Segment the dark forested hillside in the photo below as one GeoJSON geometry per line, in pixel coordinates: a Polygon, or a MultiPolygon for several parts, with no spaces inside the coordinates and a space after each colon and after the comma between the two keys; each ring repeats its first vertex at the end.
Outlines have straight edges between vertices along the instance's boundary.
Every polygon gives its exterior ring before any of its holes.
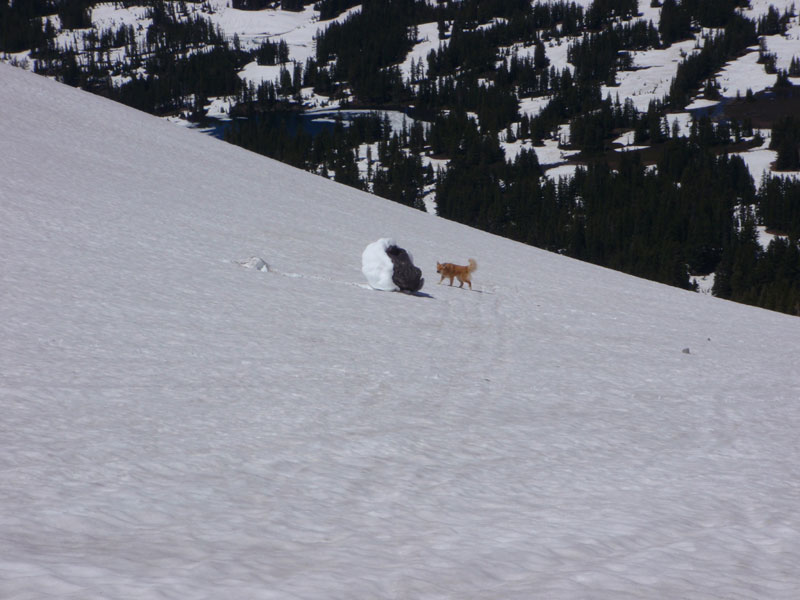
{"type": "MultiPolygon", "coordinates": [[[[212,25],[210,4],[198,1],[123,0],[117,6],[146,6],[146,27],[142,32],[129,25],[100,31],[91,27],[92,0],[0,1],[0,53],[27,51],[34,70],[158,115],[176,114],[202,122],[210,97],[229,97],[236,120],[226,131],[228,141],[422,210],[431,198],[441,216],[563,254],[683,288],[694,288],[693,277],[715,274],[715,295],[800,315],[800,187],[796,179],[773,175],[755,183],[741,158],[732,154],[760,144],[752,123],[771,129],[770,147],[777,153],[775,172],[800,170],[800,99],[789,77],[800,75],[800,58],[782,73],[769,53],[761,51],[758,62],[776,74],[774,97],[727,100],[725,112],[696,115],[688,133],[669,128],[667,115],[685,108],[694,96],[720,97],[716,76],[722,67],[759,44],[759,36],[781,34],[795,15],[772,8],[755,22],[741,14],[746,1],[662,0],[659,22],[642,20],[637,0],[597,0],[585,7],[568,1],[472,0],[433,3],[423,0],[320,0],[314,6],[322,20],[333,19],[315,37],[315,54],[302,63],[292,61],[286,41],[277,38],[246,46],[212,25]],[[683,56],[667,94],[644,110],[601,92],[601,86],[615,86],[620,73],[633,69],[632,52],[671,46],[695,38],[697,51],[683,56]],[[311,134],[285,115],[302,110],[301,89],[310,89],[345,106],[376,110],[311,134]],[[534,150],[568,124],[568,143],[581,167],[570,178],[545,178],[534,150]],[[419,26],[435,23],[439,42],[423,59],[412,61],[410,75],[398,67],[420,40],[419,26]],[[278,78],[255,85],[238,76],[243,66],[252,62],[281,67],[278,78]],[[621,154],[611,151],[612,141],[623,132],[632,132],[635,143],[647,149],[621,154]],[[414,118],[405,126],[394,129],[378,110],[399,108],[414,118]],[[568,64],[551,64],[545,46],[565,43],[568,64]],[[535,116],[520,112],[520,99],[547,100],[535,116]],[[764,249],[757,239],[758,226],[781,236],[764,249]],[[512,158],[506,157],[502,144],[522,140],[528,145],[512,158]],[[782,107],[766,117],[754,109],[766,101],[782,107]],[[68,29],[79,43],[58,43],[58,32],[68,29]]],[[[284,0],[233,0],[233,9],[301,11],[312,2],[284,0]]]]}

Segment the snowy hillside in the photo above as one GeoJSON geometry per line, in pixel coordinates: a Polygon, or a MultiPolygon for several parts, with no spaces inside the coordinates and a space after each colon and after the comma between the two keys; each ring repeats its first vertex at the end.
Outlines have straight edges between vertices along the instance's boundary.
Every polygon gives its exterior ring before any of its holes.
{"type": "MultiPolygon", "coordinates": [[[[284,42],[288,49],[288,63],[260,64],[254,59],[237,73],[243,81],[256,85],[266,82],[279,82],[282,70],[292,65],[302,65],[315,55],[315,41],[332,23],[340,23],[361,10],[361,4],[346,10],[335,18],[324,20],[312,4],[299,11],[270,8],[259,10],[240,10],[232,8],[230,0],[208,0],[202,3],[180,4],[177,11],[179,15],[205,18],[222,32],[227,41],[236,39],[241,48],[252,49],[265,42],[284,42]]],[[[651,101],[663,101],[675,76],[679,63],[687,56],[698,52],[708,31],[703,30],[690,39],[661,48],[631,51],[632,68],[618,72],[617,85],[602,87],[602,95],[631,101],[638,111],[646,112],[651,101]]],[[[697,96],[686,111],[671,112],[667,122],[684,136],[688,135],[691,117],[689,110],[717,106],[726,98],[730,100],[749,91],[756,93],[771,89],[777,77],[760,65],[759,46],[753,46],[714,75],[719,81],[721,98],[712,100],[697,96]]],[[[789,69],[791,61],[800,57],[800,19],[795,13],[795,0],[750,0],[749,6],[739,12],[756,23],[771,10],[790,15],[785,34],[761,36],[761,49],[775,57],[775,67],[784,70],[789,69]]],[[[96,36],[130,26],[138,43],[144,43],[152,19],[145,6],[125,6],[108,1],[94,5],[89,13],[96,36]]],[[[512,160],[522,147],[534,151],[550,177],[572,176],[576,167],[574,157],[577,152],[560,146],[557,140],[546,140],[540,145],[527,140],[501,144],[507,156],[512,160]]],[[[448,46],[449,38],[439,39],[436,22],[420,24],[417,42],[399,66],[404,77],[410,77],[413,63],[424,73],[429,52],[448,46]]],[[[340,100],[305,87],[297,94],[309,115],[340,110],[340,100]]],[[[765,172],[769,172],[776,153],[767,149],[768,138],[763,147],[742,153],[757,183],[765,172]]],[[[568,47],[581,37],[567,37],[547,43],[546,55],[552,65],[573,71],[575,67],[568,60],[568,47]]],[[[86,40],[81,37],[87,30],[65,30],[60,32],[52,44],[59,49],[76,49],[86,54],[86,40]]],[[[207,114],[215,119],[229,121],[233,97],[221,96],[208,99],[207,114]]],[[[545,96],[520,99],[519,112],[529,118],[537,116],[552,98],[545,96]]],[[[634,22],[659,24],[661,8],[640,0],[634,22]]],[[[36,59],[29,49],[21,52],[4,53],[0,59],[32,70],[36,59]]],[[[530,42],[505,48],[505,56],[530,57],[535,52],[530,42]]],[[[632,134],[618,139],[619,151],[642,149],[632,143],[632,134]]],[[[116,47],[106,52],[122,63],[130,60],[124,48],[116,47]]],[[[403,128],[403,113],[389,111],[395,132],[403,128]]],[[[446,167],[447,161],[423,156],[423,162],[438,167],[446,167]]],[[[187,126],[197,126],[175,113],[168,119],[187,126]]],[[[573,4],[586,11],[593,4],[592,0],[576,0],[573,4]]],[[[560,132],[560,141],[570,140],[566,121],[560,132]]],[[[115,73],[111,77],[117,86],[130,79],[115,73]]],[[[360,168],[365,171],[367,161],[361,151],[360,168]]],[[[427,198],[428,210],[434,211],[433,198],[427,198]]],[[[49,16],[49,20],[58,27],[59,17],[49,16]]],[[[769,138],[769,129],[763,132],[769,138]]]]}
{"type": "Polygon", "coordinates": [[[800,590],[800,444],[800,320],[629,277],[509,241],[359,192],[10,66],[0,64],[0,296],[0,490],[0,598],[14,599],[304,598],[600,599],[653,598],[796,599],[800,590]],[[364,246],[386,235],[412,252],[426,279],[422,297],[367,289],[359,267],[364,246]],[[464,263],[472,256],[479,263],[471,291],[437,285],[436,260],[464,263]]]}

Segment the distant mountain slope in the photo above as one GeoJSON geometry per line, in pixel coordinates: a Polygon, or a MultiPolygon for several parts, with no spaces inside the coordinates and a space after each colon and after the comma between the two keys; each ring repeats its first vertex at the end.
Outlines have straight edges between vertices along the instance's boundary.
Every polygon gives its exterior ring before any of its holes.
{"type": "Polygon", "coordinates": [[[594,599],[703,597],[794,599],[800,583],[800,518],[798,512],[800,392],[798,319],[648,282],[503,239],[368,195],[7,65],[0,65],[0,402],[4,410],[0,430],[0,595],[5,599],[319,598],[594,599]],[[366,289],[359,258],[365,245],[387,234],[411,251],[426,278],[425,297],[366,289]],[[435,261],[465,262],[471,256],[480,262],[470,291],[436,284],[435,261]]]}
{"type": "Polygon", "coordinates": [[[192,2],[104,3],[13,3],[0,10],[2,59],[179,123],[202,127],[230,142],[334,180],[505,237],[641,277],[800,316],[800,213],[796,206],[800,188],[800,125],[795,117],[800,109],[800,20],[790,0],[716,2],[482,2],[433,3],[380,0],[364,4],[334,0],[281,2],[212,0],[192,2]]]}

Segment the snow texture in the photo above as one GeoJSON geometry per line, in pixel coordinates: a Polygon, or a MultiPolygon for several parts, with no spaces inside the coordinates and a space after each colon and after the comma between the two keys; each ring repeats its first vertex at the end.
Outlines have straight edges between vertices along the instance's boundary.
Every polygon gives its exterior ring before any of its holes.
{"type": "Polygon", "coordinates": [[[0,596],[3,600],[244,599],[663,600],[797,600],[800,588],[800,369],[800,319],[649,282],[500,238],[326,180],[36,75],[0,63],[0,449],[0,596]],[[366,292],[357,258],[368,241],[381,237],[376,224],[391,230],[427,273],[448,256],[474,256],[482,266],[473,291],[436,285],[433,300],[366,292]]]}

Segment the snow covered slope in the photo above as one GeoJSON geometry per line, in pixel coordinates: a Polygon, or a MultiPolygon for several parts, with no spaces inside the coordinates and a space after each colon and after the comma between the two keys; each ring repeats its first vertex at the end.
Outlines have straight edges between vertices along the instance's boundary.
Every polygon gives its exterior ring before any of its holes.
{"type": "Polygon", "coordinates": [[[0,64],[0,491],[0,598],[10,599],[304,598],[600,599],[653,598],[796,599],[800,588],[800,371],[800,319],[636,279],[521,245],[359,192],[12,67],[0,64]],[[363,247],[383,236],[410,250],[426,278],[425,297],[367,290],[359,264],[363,247]],[[436,285],[435,261],[465,262],[477,259],[472,291],[436,285]]]}

